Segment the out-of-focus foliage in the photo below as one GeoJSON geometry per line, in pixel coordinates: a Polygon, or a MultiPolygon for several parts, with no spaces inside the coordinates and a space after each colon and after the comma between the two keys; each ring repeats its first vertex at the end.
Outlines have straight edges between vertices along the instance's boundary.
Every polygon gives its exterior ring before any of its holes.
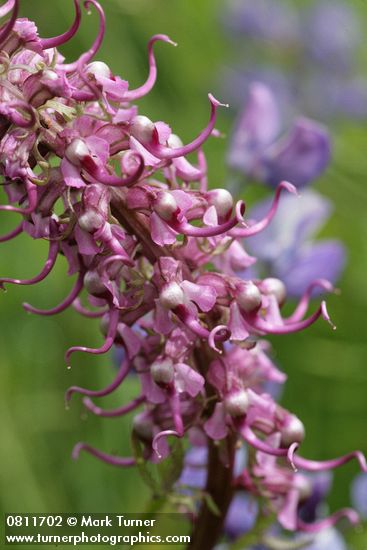
{"type": "MultiPolygon", "coordinates": [[[[72,446],[77,440],[85,440],[107,452],[130,453],[128,420],[105,421],[85,415],[79,399],[73,398],[70,412],[64,409],[63,392],[72,383],[96,389],[111,380],[112,359],[76,357],[72,371],[67,371],[63,358],[64,349],[75,343],[95,344],[100,341],[97,322],[84,322],[77,313],[67,312],[51,319],[27,315],[20,306],[24,300],[41,307],[53,306],[68,292],[64,260],[60,258],[54,275],[35,289],[8,287],[8,292],[0,295],[0,354],[1,381],[0,410],[2,434],[0,480],[2,507],[4,511],[42,512],[61,511],[143,511],[148,499],[148,493],[135,470],[119,471],[83,454],[75,464],[69,459],[72,446]]],[[[283,402],[305,422],[307,433],[302,454],[321,459],[339,455],[358,447],[367,454],[366,420],[367,416],[367,330],[366,326],[367,294],[366,278],[367,270],[367,124],[345,121],[332,129],[334,137],[334,154],[331,166],[316,187],[335,202],[335,213],[323,232],[323,236],[334,236],[343,240],[349,251],[348,266],[340,283],[341,295],[329,298],[329,310],[338,329],[335,333],[323,322],[302,333],[274,339],[277,361],[289,376],[283,402]]],[[[104,0],[108,29],[104,45],[98,57],[110,64],[112,70],[136,85],[144,80],[147,69],[146,42],[156,32],[166,33],[179,44],[178,49],[157,45],[159,76],[155,90],[140,103],[142,112],[154,120],[169,120],[183,139],[193,137],[205,124],[208,116],[207,91],[218,94],[216,72],[229,62],[233,53],[221,30],[218,14],[226,3],[218,0],[104,0]]],[[[47,249],[21,236],[16,240],[0,245],[0,271],[3,276],[31,275],[37,273],[47,249]]],[[[72,20],[73,6],[71,0],[33,0],[22,3],[21,14],[37,21],[42,36],[52,36],[64,31],[72,20]]],[[[224,162],[227,140],[213,138],[206,147],[212,186],[225,186],[226,168],[224,162]]],[[[83,18],[82,28],[70,44],[60,49],[72,61],[92,42],[97,25],[95,14],[83,18]]],[[[333,510],[349,500],[349,483],[358,470],[356,464],[352,463],[337,472],[330,503],[333,510]]],[[[233,112],[219,113],[218,128],[228,135],[233,121],[233,112]]],[[[1,234],[17,224],[18,215],[3,213],[0,220],[1,234]]],[[[128,401],[133,396],[135,381],[130,379],[131,391],[110,399],[106,405],[114,406],[128,401]]],[[[367,28],[367,3],[353,0],[363,28],[367,28]]],[[[367,547],[367,534],[353,532],[353,544],[357,550],[367,547]]],[[[252,187],[245,193],[249,204],[264,193],[260,188],[252,187]]],[[[367,48],[365,44],[360,61],[362,74],[367,75],[367,48]]]]}

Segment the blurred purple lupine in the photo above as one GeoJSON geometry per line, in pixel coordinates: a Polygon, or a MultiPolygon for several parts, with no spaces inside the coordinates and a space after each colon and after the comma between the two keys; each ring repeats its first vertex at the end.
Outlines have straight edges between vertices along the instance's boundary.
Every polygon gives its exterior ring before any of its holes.
{"type": "Polygon", "coordinates": [[[351,498],[353,506],[354,506],[363,519],[367,519],[367,474],[362,473],[357,475],[353,481],[351,489],[351,498]]]}
{"type": "Polygon", "coordinates": [[[352,117],[356,120],[367,117],[367,82],[358,69],[358,49],[361,43],[362,35],[357,13],[351,4],[341,0],[322,0],[315,2],[309,7],[301,7],[295,10],[294,3],[264,0],[260,2],[229,0],[222,15],[223,25],[236,46],[236,50],[241,52],[241,42],[243,46],[243,55],[237,67],[233,67],[231,72],[226,68],[224,82],[230,98],[241,106],[249,85],[255,80],[268,85],[274,82],[273,92],[279,93],[277,82],[282,81],[283,95],[288,96],[288,108],[291,104],[290,112],[301,111],[311,116],[324,119],[339,117],[352,117]],[[253,55],[248,56],[248,47],[252,41],[263,46],[260,54],[256,53],[258,61],[255,65],[253,55]],[[273,73],[278,69],[278,77],[269,79],[269,64],[273,73]]]}
{"type": "Polygon", "coordinates": [[[296,187],[303,187],[319,176],[326,168],[330,160],[330,137],[325,127],[309,119],[299,118],[294,122],[293,126],[286,136],[279,137],[281,130],[281,123],[279,110],[276,99],[270,89],[261,83],[253,83],[250,88],[248,98],[240,115],[233,133],[228,154],[228,163],[230,167],[245,174],[250,178],[275,186],[284,179],[291,180],[296,187]]]}
{"type": "MultiPolygon", "coordinates": [[[[83,7],[94,8],[99,18],[99,30],[91,48],[70,64],[56,50],[78,31],[82,14],[79,0],[74,0],[75,19],[69,30],[57,37],[42,39],[32,21],[17,18],[19,0],[9,0],[0,7],[0,16],[10,16],[0,29],[1,84],[0,89],[0,167],[6,201],[0,211],[21,217],[14,229],[0,238],[0,242],[10,242],[21,234],[49,243],[47,259],[38,274],[28,279],[1,277],[0,285],[36,285],[51,273],[59,255],[65,256],[74,284],[62,303],[45,310],[23,303],[29,313],[46,316],[58,314],[72,306],[84,319],[100,318],[103,341],[99,347],[71,346],[64,356],[69,369],[75,353],[92,356],[107,353],[114,345],[123,348],[120,365],[109,385],[100,389],[71,386],[64,397],[68,407],[74,395],[82,396],[84,407],[95,416],[120,419],[133,411],[132,456],[122,457],[102,451],[82,441],[73,448],[74,460],[84,451],[113,467],[138,467],[160,496],[171,496],[181,472],[182,438],[193,438],[207,449],[188,455],[183,476],[200,486],[207,479],[201,494],[199,514],[194,523],[190,550],[211,550],[219,538],[236,490],[247,493],[248,499],[255,499],[260,513],[272,513],[284,530],[317,533],[334,526],[342,517],[354,524],[359,520],[355,511],[347,508],[310,523],[303,520],[299,508],[310,493],[310,482],[305,473],[330,471],[354,459],[366,473],[366,459],[359,450],[335,459],[320,461],[305,459],[297,451],[305,436],[305,427],[297,416],[280,406],[266,390],[269,383],[283,384],[286,377],[272,361],[265,336],[289,334],[306,329],[321,318],[333,326],[324,300],[308,315],[312,289],[333,290],[331,283],[321,278],[311,282],[290,316],[282,313],[287,291],[284,281],[274,277],[243,279],[243,272],[257,260],[246,252],[244,243],[269,227],[285,194],[296,194],[296,187],[287,181],[278,182],[272,203],[262,219],[252,222],[245,215],[245,203],[234,199],[225,188],[208,188],[206,162],[202,147],[215,130],[217,111],[223,105],[209,93],[209,119],[205,128],[185,146],[167,123],[139,114],[136,102],[150,92],[158,76],[154,49],[158,41],[175,45],[167,35],[154,35],[148,43],[148,75],[144,84],[133,90],[103,62],[95,60],[105,34],[105,14],[97,0],[86,0],[83,7]],[[112,410],[101,407],[94,401],[118,390],[132,370],[141,384],[134,399],[112,410]],[[169,464],[158,488],[146,471],[165,458],[169,464]],[[192,475],[192,468],[200,468],[205,459],[207,470],[199,480],[192,475]],[[242,459],[238,447],[246,447],[247,461],[242,459]],[[191,153],[198,155],[195,164],[186,158],[191,153]]],[[[299,161],[300,131],[299,127],[286,145],[279,145],[282,154],[271,153],[263,167],[288,165],[299,161]]],[[[277,128],[277,118],[269,119],[251,110],[253,150],[261,148],[277,128]]],[[[297,243],[312,231],[295,225],[288,236],[297,243]]],[[[321,216],[305,218],[305,225],[313,228],[321,216]]],[[[295,183],[303,185],[306,171],[302,167],[302,178],[295,183]]],[[[238,513],[234,507],[227,520],[238,513]]]]}
{"type": "MultiPolygon", "coordinates": [[[[280,206],[271,226],[249,241],[249,251],[259,259],[255,267],[261,272],[261,268],[269,275],[279,278],[284,281],[289,295],[298,296],[304,292],[315,279],[326,279],[334,283],[338,280],[345,265],[346,253],[344,246],[338,240],[324,239],[315,240],[315,236],[330,217],[332,209],[332,204],[328,199],[309,189],[302,192],[301,197],[285,197],[280,206]]],[[[254,206],[250,213],[250,218],[261,219],[262,213],[268,210],[270,202],[268,198],[254,206]]]]}

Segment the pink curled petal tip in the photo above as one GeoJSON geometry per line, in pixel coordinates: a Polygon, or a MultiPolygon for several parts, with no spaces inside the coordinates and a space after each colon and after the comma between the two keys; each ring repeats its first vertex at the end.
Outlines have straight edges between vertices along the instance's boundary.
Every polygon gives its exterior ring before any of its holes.
{"type": "Polygon", "coordinates": [[[183,437],[177,431],[173,430],[164,430],[156,434],[154,438],[153,437],[152,447],[154,451],[160,460],[162,456],[158,449],[159,441],[163,438],[169,436],[173,436],[179,438],[183,437]]]}
{"type": "Polygon", "coordinates": [[[229,104],[226,104],[221,102],[215,98],[213,94],[209,93],[208,92],[208,97],[211,104],[216,107],[222,107],[229,108],[229,104]]]}
{"type": "Polygon", "coordinates": [[[327,310],[327,306],[325,301],[322,301],[321,306],[321,311],[323,319],[331,326],[333,330],[336,330],[337,328],[335,324],[332,321],[329,315],[327,310]]]}
{"type": "Polygon", "coordinates": [[[164,34],[157,34],[153,35],[149,42],[149,44],[152,44],[158,41],[161,41],[169,44],[175,47],[177,47],[178,44],[169,37],[168,35],[164,34]]]}
{"type": "Polygon", "coordinates": [[[218,325],[210,331],[208,338],[208,343],[210,347],[220,354],[222,354],[222,350],[216,346],[216,342],[222,343],[230,339],[231,333],[227,326],[223,325],[218,325]]]}
{"type": "Polygon", "coordinates": [[[294,456],[299,446],[299,445],[296,441],[289,446],[287,453],[287,458],[294,472],[296,473],[298,470],[294,462],[294,456]]]}
{"type": "Polygon", "coordinates": [[[297,190],[296,186],[289,182],[284,180],[284,181],[281,182],[278,187],[287,191],[292,194],[296,195],[296,196],[300,197],[300,195],[298,189],[297,190]]]}

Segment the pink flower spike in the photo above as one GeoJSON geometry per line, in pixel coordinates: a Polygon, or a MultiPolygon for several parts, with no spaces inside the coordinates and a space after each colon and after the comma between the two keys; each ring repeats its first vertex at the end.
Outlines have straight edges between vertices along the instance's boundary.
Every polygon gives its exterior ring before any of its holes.
{"type": "Polygon", "coordinates": [[[211,134],[214,128],[216,120],[216,111],[219,106],[228,107],[228,105],[223,104],[216,100],[212,94],[208,94],[208,97],[211,104],[211,113],[209,122],[206,128],[190,143],[181,147],[171,148],[163,146],[158,143],[144,143],[144,145],[149,152],[160,159],[171,159],[184,156],[198,149],[208,138],[211,134]]]}
{"type": "Polygon", "coordinates": [[[242,221],[244,228],[237,228],[231,231],[230,235],[237,238],[254,236],[263,230],[268,226],[275,215],[277,211],[281,193],[284,189],[290,193],[298,195],[296,187],[289,182],[283,181],[277,187],[275,193],[274,199],[271,207],[267,215],[260,221],[249,227],[244,220],[239,217],[238,221],[242,221]]]}
{"type": "Polygon", "coordinates": [[[315,288],[320,287],[327,292],[333,292],[334,290],[333,284],[325,279],[317,279],[311,283],[300,300],[293,314],[286,319],[285,318],[285,323],[298,321],[302,319],[306,313],[312,296],[312,292],[315,288]]]}
{"type": "Polygon", "coordinates": [[[8,2],[2,7],[0,12],[0,16],[5,15],[12,9],[12,15],[8,22],[5,24],[0,33],[0,46],[4,42],[12,30],[16,21],[18,15],[19,7],[19,0],[13,0],[13,2],[8,2]]]}
{"type": "Polygon", "coordinates": [[[0,243],[9,241],[10,240],[11,240],[23,232],[23,222],[21,222],[15,229],[4,235],[0,236],[0,243]]]}
{"type": "Polygon", "coordinates": [[[51,38],[45,39],[41,39],[42,49],[46,49],[53,48],[57,47],[65,43],[73,37],[76,33],[80,27],[81,17],[80,0],[74,0],[75,12],[75,18],[73,23],[69,30],[61,35],[51,38]]]}
{"type": "Polygon", "coordinates": [[[1,278],[0,281],[0,288],[3,288],[3,284],[7,283],[19,285],[31,285],[36,284],[40,282],[46,278],[52,269],[56,261],[59,249],[59,245],[58,241],[50,241],[48,257],[41,272],[36,276],[30,279],[25,279],[1,278]]]}
{"type": "Polygon", "coordinates": [[[71,354],[77,352],[77,351],[86,353],[95,354],[103,354],[110,350],[113,344],[116,335],[118,322],[119,318],[119,310],[113,308],[110,312],[110,318],[108,330],[106,338],[104,344],[99,348],[90,348],[82,346],[74,346],[68,349],[65,355],[65,361],[69,367],[69,363],[71,354]]]}
{"type": "MultiPolygon", "coordinates": [[[[93,44],[89,50],[85,53],[76,61],[70,64],[61,64],[56,66],[57,69],[64,71],[68,73],[75,71],[81,66],[87,64],[91,61],[98,51],[103,41],[105,30],[106,23],[105,19],[105,15],[103,10],[99,3],[95,0],[85,0],[84,3],[85,8],[88,9],[89,5],[93,5],[97,12],[99,17],[99,30],[96,38],[93,44]]],[[[90,13],[88,10],[88,14],[90,13]]]]}
{"type": "Polygon", "coordinates": [[[162,455],[159,451],[159,443],[161,439],[166,437],[169,436],[173,436],[179,438],[183,437],[177,431],[173,430],[164,430],[155,435],[155,436],[152,443],[152,447],[154,451],[157,455],[160,460],[162,457],[162,455]]]}
{"type": "Polygon", "coordinates": [[[77,393],[91,397],[102,397],[108,395],[118,388],[123,381],[126,377],[129,371],[129,367],[130,365],[128,361],[122,361],[119,369],[117,375],[111,384],[101,390],[88,390],[88,389],[76,386],[73,386],[68,389],[65,395],[65,402],[67,406],[73,394],[77,393]]]}
{"type": "Polygon", "coordinates": [[[360,521],[360,517],[356,511],[350,508],[344,508],[337,511],[330,516],[324,519],[317,521],[313,523],[307,523],[298,518],[297,523],[297,529],[304,532],[309,533],[317,533],[324,529],[334,526],[342,519],[345,518],[353,525],[357,525],[360,521]]]}
{"type": "Polygon", "coordinates": [[[156,82],[157,72],[156,59],[155,61],[154,51],[153,47],[156,42],[160,41],[168,43],[174,46],[177,46],[177,43],[171,40],[167,35],[161,34],[157,34],[150,39],[148,43],[149,74],[147,79],[145,83],[141,86],[134,90],[129,91],[128,90],[124,96],[124,101],[134,101],[144,96],[150,92],[156,82]]]}
{"type": "Polygon", "coordinates": [[[78,459],[81,451],[83,450],[91,454],[102,461],[110,465],[122,467],[129,467],[133,466],[137,463],[134,458],[117,457],[113,455],[107,454],[85,443],[79,442],[73,449],[72,453],[72,457],[75,461],[78,459]]]}
{"type": "Polygon", "coordinates": [[[132,400],[130,403],[115,409],[105,410],[95,405],[92,400],[88,397],[84,398],[83,401],[84,406],[91,412],[97,416],[110,418],[114,418],[120,417],[134,410],[147,400],[144,395],[142,395],[132,400]]]}
{"type": "Polygon", "coordinates": [[[68,308],[74,301],[77,297],[81,291],[83,287],[83,283],[84,273],[80,272],[75,284],[68,296],[57,306],[51,309],[47,310],[38,309],[27,303],[23,303],[23,307],[27,312],[45,316],[51,316],[62,312],[68,308]]]}

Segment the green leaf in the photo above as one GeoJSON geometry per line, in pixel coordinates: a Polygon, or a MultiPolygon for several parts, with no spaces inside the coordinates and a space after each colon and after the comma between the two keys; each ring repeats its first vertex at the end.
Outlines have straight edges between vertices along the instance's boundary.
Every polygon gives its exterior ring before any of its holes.
{"type": "Polygon", "coordinates": [[[160,497],[161,495],[160,485],[158,481],[155,477],[149,464],[145,459],[143,455],[143,448],[141,443],[135,433],[133,431],[131,438],[132,447],[133,455],[135,459],[138,470],[143,480],[146,484],[152,491],[154,496],[160,497]]]}
{"type": "Polygon", "coordinates": [[[170,447],[172,453],[164,460],[157,464],[157,469],[159,474],[161,487],[160,488],[163,493],[171,491],[174,484],[178,479],[182,471],[184,462],[184,451],[182,441],[181,439],[174,439],[170,447]]]}

